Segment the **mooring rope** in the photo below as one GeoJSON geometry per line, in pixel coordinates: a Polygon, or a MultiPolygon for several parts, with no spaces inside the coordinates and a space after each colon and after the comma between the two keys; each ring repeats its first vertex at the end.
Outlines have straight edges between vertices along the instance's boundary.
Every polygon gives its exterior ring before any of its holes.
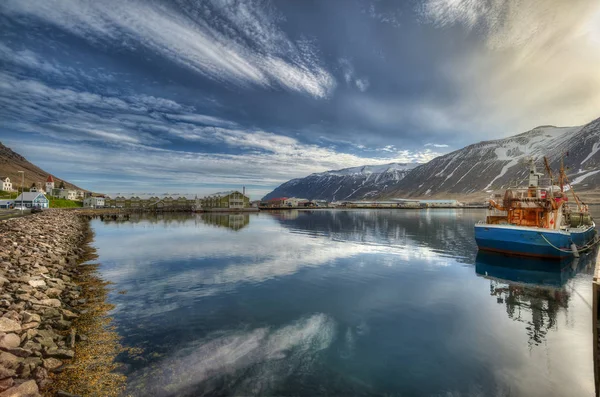
{"type": "MultiPolygon", "coordinates": [[[[580,252],[584,252],[592,248],[592,247],[600,242],[600,238],[596,237],[591,243],[582,247],[577,247],[577,251],[580,252]]],[[[559,251],[568,253],[572,253],[575,251],[571,250],[564,249],[554,246],[540,231],[540,236],[552,247],[559,251]]]]}

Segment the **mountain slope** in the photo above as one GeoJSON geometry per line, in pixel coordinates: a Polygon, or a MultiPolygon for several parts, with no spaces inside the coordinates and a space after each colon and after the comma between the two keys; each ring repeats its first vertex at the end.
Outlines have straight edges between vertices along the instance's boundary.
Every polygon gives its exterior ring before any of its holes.
{"type": "Polygon", "coordinates": [[[578,192],[600,188],[600,118],[583,126],[577,127],[564,127],[542,126],[521,134],[504,139],[480,142],[432,160],[416,168],[395,186],[383,193],[379,197],[399,197],[462,196],[502,189],[506,188],[511,182],[522,181],[527,177],[528,169],[525,163],[528,156],[533,156],[537,161],[539,171],[543,172],[542,156],[547,156],[554,171],[558,170],[562,153],[569,153],[564,157],[565,165],[569,167],[567,174],[578,192]]]}
{"type": "MultiPolygon", "coordinates": [[[[20,155],[4,145],[0,141],[0,176],[8,176],[13,184],[13,189],[20,189],[22,177],[18,171],[24,171],[24,187],[27,188],[31,187],[32,183],[38,183],[38,186],[45,187],[45,183],[49,173],[36,166],[20,155]]],[[[66,188],[84,190],[66,181],[54,177],[55,187],[59,187],[61,182],[64,182],[66,188]]]]}
{"type": "Polygon", "coordinates": [[[338,170],[312,174],[304,178],[293,179],[281,185],[262,199],[266,200],[279,197],[298,197],[310,199],[317,199],[330,201],[369,198],[387,191],[390,187],[395,185],[406,176],[409,171],[418,164],[409,164],[391,163],[392,164],[355,167],[338,170]]]}

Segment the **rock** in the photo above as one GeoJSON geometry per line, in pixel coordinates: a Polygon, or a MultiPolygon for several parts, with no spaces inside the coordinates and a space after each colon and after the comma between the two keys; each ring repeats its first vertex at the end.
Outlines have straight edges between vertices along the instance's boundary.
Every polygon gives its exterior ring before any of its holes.
{"type": "Polygon", "coordinates": [[[0,320],[0,332],[10,333],[11,332],[20,332],[21,330],[21,325],[16,321],[5,317],[1,317],[0,320]]]}
{"type": "Polygon", "coordinates": [[[34,369],[33,374],[34,378],[39,386],[44,387],[50,382],[48,371],[47,369],[40,366],[34,369]]]}
{"type": "Polygon", "coordinates": [[[9,283],[9,280],[3,277],[0,277],[0,286],[5,285],[3,284],[9,283]]]}
{"type": "Polygon", "coordinates": [[[34,313],[30,313],[25,311],[21,313],[22,318],[24,323],[35,322],[41,322],[41,318],[38,314],[34,313]]]}
{"type": "Polygon", "coordinates": [[[23,359],[16,356],[10,353],[6,352],[0,352],[0,366],[2,366],[9,369],[17,369],[20,364],[23,360],[23,359]]]}
{"type": "Polygon", "coordinates": [[[64,318],[68,320],[72,320],[79,317],[78,315],[68,310],[64,309],[62,311],[63,318],[64,318]]]}
{"type": "Polygon", "coordinates": [[[61,306],[61,304],[60,300],[56,299],[43,299],[38,302],[38,304],[44,306],[53,307],[57,308],[61,306]]]}
{"type": "Polygon", "coordinates": [[[71,322],[66,320],[59,320],[54,322],[54,327],[59,330],[68,330],[71,326],[71,322]]]}
{"type": "Polygon", "coordinates": [[[1,393],[0,392],[0,397],[36,397],[40,396],[38,386],[35,380],[30,380],[17,386],[11,388],[1,393]]]}
{"type": "Polygon", "coordinates": [[[33,279],[28,281],[28,284],[36,288],[41,287],[45,287],[46,285],[45,281],[40,279],[33,279]]]}
{"type": "Polygon", "coordinates": [[[73,350],[63,349],[50,349],[45,351],[45,356],[48,357],[56,358],[61,359],[73,359],[75,354],[73,350]]]}
{"type": "Polygon", "coordinates": [[[14,385],[14,381],[13,378],[9,378],[11,377],[5,379],[1,380],[0,381],[0,392],[2,392],[8,389],[14,385]]]}
{"type": "Polygon", "coordinates": [[[23,323],[22,330],[27,330],[40,327],[38,326],[41,324],[37,322],[32,322],[24,324],[23,323]]]}
{"type": "Polygon", "coordinates": [[[45,292],[48,297],[53,298],[59,298],[63,291],[59,289],[55,288],[48,288],[45,292]]]}
{"type": "Polygon", "coordinates": [[[63,362],[55,358],[51,357],[50,357],[43,360],[43,366],[50,371],[52,371],[62,366],[63,362]]]}
{"type": "Polygon", "coordinates": [[[15,370],[6,368],[4,366],[0,365],[0,379],[3,379],[15,376],[15,370]]]}
{"type": "Polygon", "coordinates": [[[56,396],[59,397],[80,397],[82,396],[78,395],[70,393],[63,391],[58,391],[56,396]]]}
{"type": "Polygon", "coordinates": [[[6,334],[0,335],[0,349],[4,349],[2,350],[8,349],[15,348],[19,346],[21,341],[19,336],[13,333],[9,333],[11,334],[6,334]]]}
{"type": "Polygon", "coordinates": [[[7,350],[7,351],[12,354],[19,357],[24,357],[22,358],[28,357],[32,355],[32,351],[31,350],[18,347],[10,349],[7,350]]]}

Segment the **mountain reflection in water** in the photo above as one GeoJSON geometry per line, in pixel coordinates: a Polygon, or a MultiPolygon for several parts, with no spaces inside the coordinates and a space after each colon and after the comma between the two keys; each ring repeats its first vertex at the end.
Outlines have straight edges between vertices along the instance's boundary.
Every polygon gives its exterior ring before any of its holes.
{"type": "Polygon", "coordinates": [[[127,393],[134,396],[295,395],[520,396],[590,396],[593,392],[591,301],[590,255],[583,256],[575,267],[554,269],[527,267],[512,258],[489,258],[477,254],[472,225],[486,214],[483,210],[329,210],[265,212],[236,218],[235,214],[215,214],[140,216],[123,223],[92,221],[102,275],[115,286],[109,300],[116,305],[113,316],[126,345],[145,349],[141,356],[121,358],[129,380],[127,393]]]}

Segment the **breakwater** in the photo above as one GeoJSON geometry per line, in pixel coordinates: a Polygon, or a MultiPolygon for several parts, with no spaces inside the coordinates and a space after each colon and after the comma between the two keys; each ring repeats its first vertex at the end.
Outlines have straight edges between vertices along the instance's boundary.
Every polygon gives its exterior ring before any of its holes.
{"type": "MultiPolygon", "coordinates": [[[[0,397],[11,396],[67,395],[71,392],[82,393],[75,377],[86,377],[85,371],[81,372],[82,365],[91,365],[78,360],[79,352],[86,352],[86,346],[104,332],[104,317],[110,308],[104,306],[105,286],[94,275],[94,267],[80,264],[90,256],[90,249],[87,245],[91,237],[89,222],[74,211],[49,210],[39,214],[0,221],[0,397]],[[93,330],[96,335],[88,335],[93,330]]],[[[113,338],[109,343],[111,352],[116,353],[119,347],[117,339],[113,338]]],[[[97,355],[106,358],[105,352],[100,351],[97,355]]],[[[107,360],[112,361],[113,355],[107,360]]]]}

